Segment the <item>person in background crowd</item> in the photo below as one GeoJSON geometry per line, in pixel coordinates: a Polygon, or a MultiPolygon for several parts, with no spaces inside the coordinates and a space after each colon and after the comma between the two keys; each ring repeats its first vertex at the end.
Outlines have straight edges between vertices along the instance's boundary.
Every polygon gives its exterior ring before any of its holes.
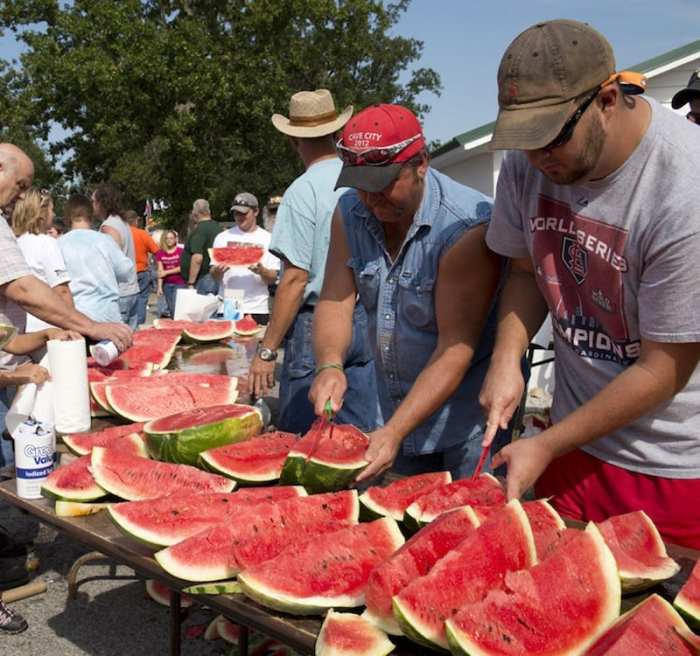
{"type": "Polygon", "coordinates": [[[696,69],[692,74],[686,88],[679,90],[673,97],[671,103],[673,109],[679,109],[689,103],[690,109],[686,115],[688,120],[696,124],[700,124],[700,69],[696,69]]]}
{"type": "MultiPolygon", "coordinates": [[[[69,286],[70,278],[60,249],[56,240],[47,235],[46,231],[53,221],[53,202],[48,191],[31,188],[16,202],[12,215],[12,227],[25,260],[33,274],[39,279],[49,285],[63,300],[70,307],[74,306],[71,292],[69,286]]],[[[26,321],[26,332],[33,332],[50,327],[47,323],[28,313],[26,321]]]]}
{"type": "Polygon", "coordinates": [[[495,331],[494,301],[503,261],[486,247],[485,236],[492,209],[490,198],[430,168],[422,127],[413,113],[403,106],[383,104],[367,108],[347,122],[337,147],[344,166],[336,184],[353,188],[340,198],[334,217],[324,285],[314,318],[314,348],[318,372],[310,394],[319,416],[329,398],[334,409],[340,408],[349,385],[341,365],[349,342],[351,319],[357,297],[369,315],[369,341],[374,353],[379,394],[384,425],[370,434],[370,446],[365,457],[370,463],[357,480],[366,480],[392,466],[396,472],[408,475],[449,469],[455,479],[472,475],[480,456],[484,422],[477,397],[489,363],[495,331]]]}
{"type": "Polygon", "coordinates": [[[99,230],[111,237],[120,249],[133,262],[133,271],[127,282],[119,282],[120,296],[119,302],[122,319],[133,331],[138,327],[138,308],[139,290],[136,269],[136,259],[133,236],[128,226],[122,217],[123,212],[119,193],[116,188],[108,184],[102,184],[97,186],[92,195],[93,215],[102,222],[99,230]]]}
{"type": "Polygon", "coordinates": [[[231,268],[219,265],[211,267],[212,277],[220,283],[219,294],[226,299],[231,290],[240,290],[244,295],[239,307],[243,313],[252,315],[259,324],[267,325],[269,316],[269,293],[268,286],[276,281],[280,264],[278,259],[268,252],[271,234],[257,225],[259,210],[257,198],[252,194],[243,192],[236,195],[231,209],[235,220],[235,225],[217,235],[213,245],[214,248],[224,247],[233,242],[256,244],[264,248],[264,255],[260,262],[246,269],[242,267],[231,268]]]}
{"type": "Polygon", "coordinates": [[[491,148],[508,150],[499,175],[494,213],[486,239],[491,249],[512,259],[502,296],[496,348],[481,396],[489,427],[486,438],[513,415],[524,386],[516,365],[549,310],[554,328],[556,385],[551,413],[553,425],[534,437],[513,442],[495,455],[493,463],[508,466],[508,497],[519,497],[534,484],[537,497],[550,497],[560,514],[584,521],[600,521],[617,514],[644,509],[668,541],[700,550],[700,366],[700,325],[696,311],[700,304],[700,195],[696,192],[700,130],[648,98],[630,94],[634,73],[616,71],[613,49],[605,37],[585,23],[556,19],[534,25],[515,38],[504,53],[498,73],[499,111],[491,148]]]}
{"type": "Polygon", "coordinates": [[[282,196],[271,196],[263,209],[262,218],[263,216],[263,225],[264,229],[271,233],[272,233],[276,221],[277,211],[282,200],[282,196]]]}
{"type": "Polygon", "coordinates": [[[159,249],[158,245],[147,231],[141,228],[141,218],[134,210],[127,210],[124,216],[129,226],[134,243],[135,261],[139,291],[138,307],[137,312],[139,325],[145,324],[149,297],[152,290],[154,281],[151,275],[149,264],[149,255],[155,255],[159,249]]]}
{"type": "MultiPolygon", "coordinates": [[[[122,352],[132,344],[131,332],[125,325],[110,323],[96,323],[66,303],[55,291],[32,274],[6,221],[6,217],[11,216],[16,202],[22,198],[31,185],[35,168],[31,160],[18,146],[7,143],[0,143],[0,254],[0,323],[14,323],[8,312],[8,306],[14,303],[16,308],[29,312],[45,321],[69,330],[73,330],[96,341],[107,339],[113,341],[122,352]]],[[[9,585],[18,567],[22,569],[27,547],[14,541],[4,529],[0,528],[0,558],[21,557],[20,564],[0,564],[0,579],[9,585]]],[[[0,601],[0,633],[11,634],[26,630],[27,624],[22,617],[0,601]]],[[[43,374],[35,368],[29,377],[37,381],[43,374]]]]}
{"type": "MultiPolygon", "coordinates": [[[[292,183],[283,196],[270,248],[283,261],[283,271],[274,302],[270,323],[250,368],[250,387],[258,397],[274,385],[274,370],[278,347],[284,345],[284,358],[280,378],[280,428],[290,432],[306,433],[315,418],[313,407],[308,397],[316,367],[312,345],[312,323],[324,278],[333,211],[343,190],[333,190],[342,165],[336,154],[334,135],[352,115],[352,106],[338,115],[332,95],[327,89],[295,93],[290,100],[289,118],[277,114],[272,117],[273,126],[288,138],[290,144],[304,164],[306,171],[292,183]]],[[[351,423],[366,431],[374,430],[377,420],[377,395],[374,368],[367,338],[367,318],[363,307],[357,307],[353,315],[349,347],[336,365],[344,369],[348,381],[349,391],[337,418],[341,423],[351,423]]]]}
{"type": "Polygon", "coordinates": [[[194,202],[191,217],[194,227],[188,235],[181,258],[181,268],[182,276],[189,287],[196,288],[197,292],[204,295],[217,293],[219,285],[218,281],[213,278],[210,272],[210,264],[208,251],[213,245],[215,239],[221,230],[221,226],[212,219],[209,203],[204,199],[198,199],[194,202]]]}
{"type": "Polygon", "coordinates": [[[186,283],[181,274],[180,266],[183,249],[177,242],[177,233],[172,230],[163,230],[161,236],[160,247],[155,256],[157,267],[157,292],[159,296],[164,295],[170,317],[174,317],[176,295],[177,289],[186,287],[186,283]]]}
{"type": "Polygon", "coordinates": [[[65,226],[64,222],[60,219],[54,218],[52,224],[46,229],[46,234],[55,239],[57,239],[65,233],[65,226]]]}
{"type": "Polygon", "coordinates": [[[70,277],[70,288],[76,308],[94,321],[121,322],[121,315],[119,303],[119,282],[129,282],[132,276],[133,262],[119,248],[111,237],[105,234],[92,230],[92,208],[90,199],[85,195],[75,194],[68,199],[63,212],[70,226],[70,231],[59,239],[58,243],[70,277]]]}

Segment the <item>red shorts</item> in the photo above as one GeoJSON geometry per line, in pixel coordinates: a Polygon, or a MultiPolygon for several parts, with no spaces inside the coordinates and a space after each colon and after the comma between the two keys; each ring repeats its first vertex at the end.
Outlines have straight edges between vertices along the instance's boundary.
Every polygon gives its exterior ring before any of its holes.
{"type": "Polygon", "coordinates": [[[700,550],[700,479],[672,479],[634,472],[605,462],[577,449],[553,461],[535,484],[535,491],[538,497],[552,497],[551,503],[562,516],[584,521],[601,521],[611,516],[643,509],[654,522],[665,541],[700,550]]]}

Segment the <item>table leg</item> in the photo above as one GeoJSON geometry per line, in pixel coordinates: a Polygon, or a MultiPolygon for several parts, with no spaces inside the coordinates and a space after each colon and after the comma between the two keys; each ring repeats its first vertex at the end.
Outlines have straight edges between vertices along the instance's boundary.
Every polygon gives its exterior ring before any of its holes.
{"type": "Polygon", "coordinates": [[[179,590],[170,590],[170,652],[171,656],[180,656],[181,652],[181,603],[180,605],[181,596],[179,590]]]}
{"type": "Polygon", "coordinates": [[[239,652],[240,656],[248,656],[249,630],[247,626],[240,625],[239,642],[239,652]]]}

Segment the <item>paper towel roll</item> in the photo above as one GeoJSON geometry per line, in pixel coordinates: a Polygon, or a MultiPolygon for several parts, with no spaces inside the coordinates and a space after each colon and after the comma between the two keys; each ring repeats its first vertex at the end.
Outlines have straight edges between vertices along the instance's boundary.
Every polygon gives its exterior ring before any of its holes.
{"type": "Polygon", "coordinates": [[[90,410],[90,401],[87,368],[86,342],[82,339],[68,341],[50,340],[47,345],[53,392],[53,398],[55,425],[55,431],[62,433],[82,432],[89,430],[91,421],[90,410]]]}
{"type": "MultiPolygon", "coordinates": [[[[5,419],[7,429],[11,436],[22,422],[30,417],[54,428],[53,387],[50,379],[39,385],[29,383],[19,386],[5,419]]],[[[47,354],[38,364],[51,372],[47,354]]]]}

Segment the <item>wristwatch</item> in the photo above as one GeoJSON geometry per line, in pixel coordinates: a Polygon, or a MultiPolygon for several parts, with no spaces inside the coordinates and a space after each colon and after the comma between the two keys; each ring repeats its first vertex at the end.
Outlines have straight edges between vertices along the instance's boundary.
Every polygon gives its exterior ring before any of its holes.
{"type": "Polygon", "coordinates": [[[278,352],[269,348],[263,346],[262,342],[258,342],[256,353],[258,357],[262,360],[266,362],[271,362],[276,361],[278,356],[278,352]]]}

